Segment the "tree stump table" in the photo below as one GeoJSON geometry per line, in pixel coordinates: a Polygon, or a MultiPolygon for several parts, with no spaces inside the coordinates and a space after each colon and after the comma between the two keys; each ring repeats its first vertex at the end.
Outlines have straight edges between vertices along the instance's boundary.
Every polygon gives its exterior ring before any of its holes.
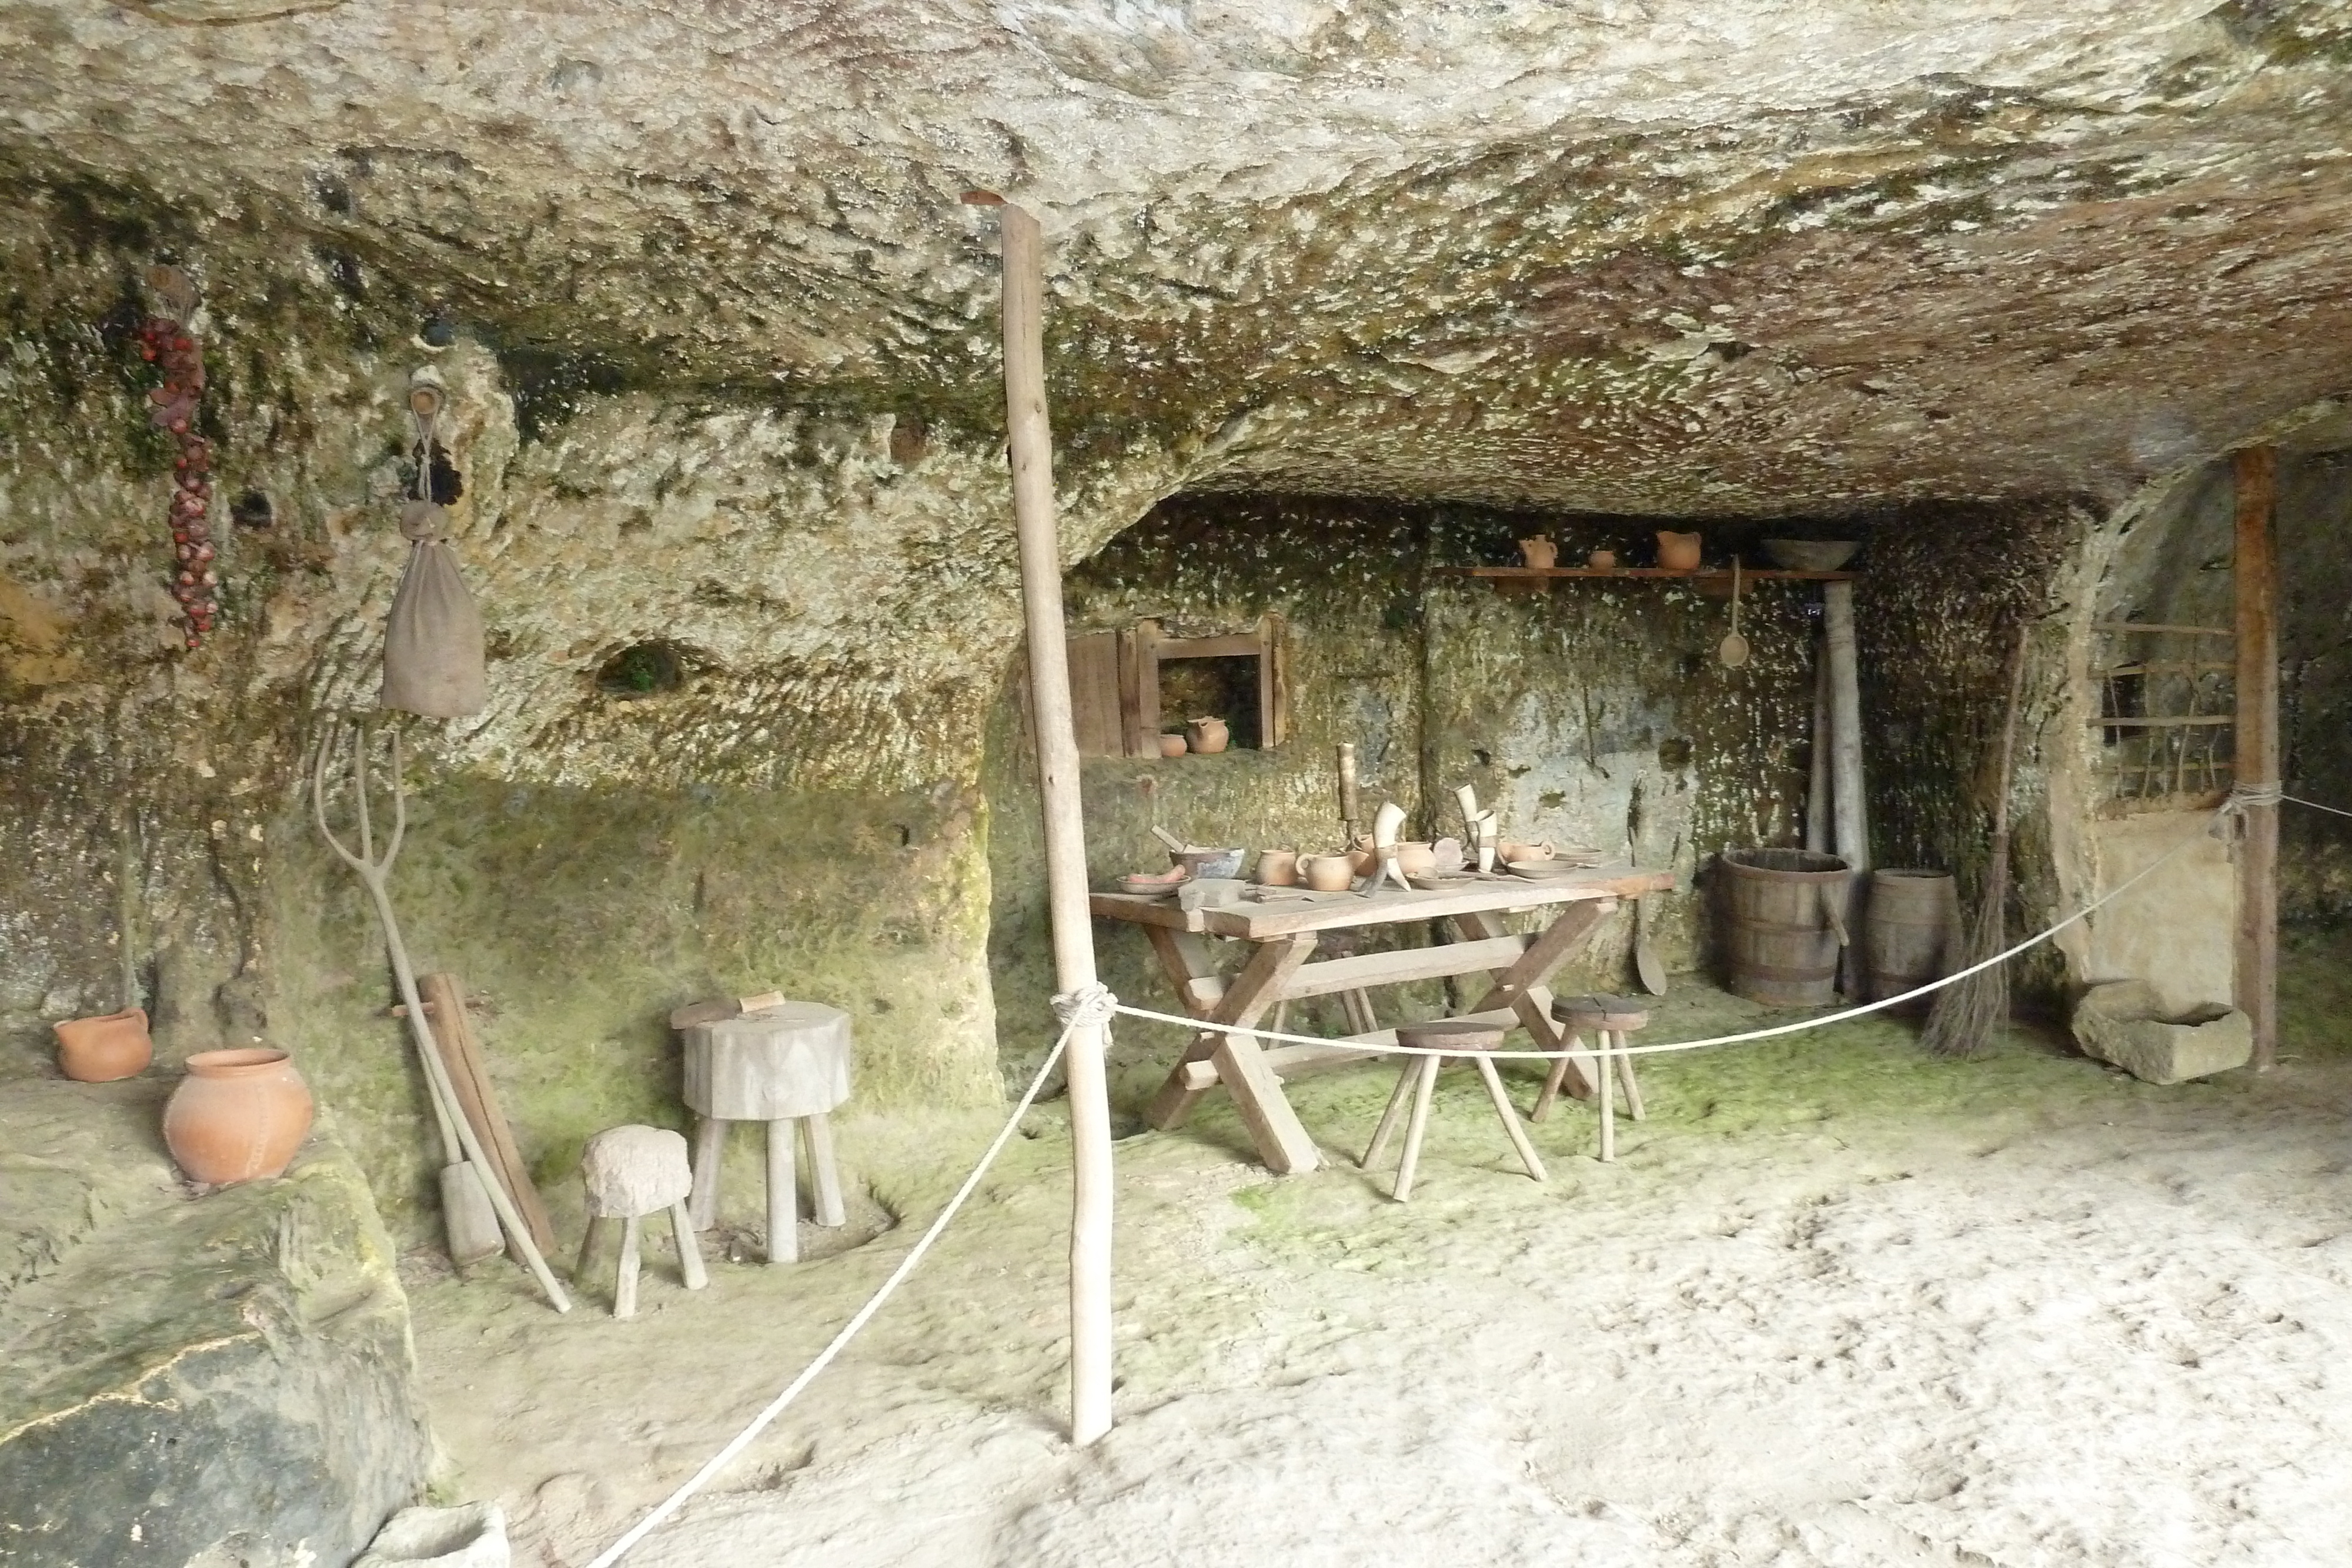
{"type": "Polygon", "coordinates": [[[695,1229],[708,1229],[717,1223],[721,1158],[730,1124],[738,1122],[765,1123],[769,1262],[796,1261],[798,1206],[794,1153],[795,1134],[805,1142],[815,1223],[831,1228],[845,1224],[845,1212],[827,1115],[850,1095],[851,1027],[848,1014],[819,1004],[786,1000],[736,1012],[734,1003],[699,1003],[671,1015],[685,1040],[684,1100],[699,1115],[690,1210],[695,1229]]]}

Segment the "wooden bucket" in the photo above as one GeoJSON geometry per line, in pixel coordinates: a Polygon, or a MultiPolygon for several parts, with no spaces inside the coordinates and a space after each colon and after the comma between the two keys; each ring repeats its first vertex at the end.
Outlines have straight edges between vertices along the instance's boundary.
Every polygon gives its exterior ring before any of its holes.
{"type": "MultiPolygon", "coordinates": [[[[1876,1000],[1901,994],[1951,973],[1959,941],[1959,914],[1955,880],[1949,873],[1913,869],[1883,869],[1873,872],[1861,953],[1866,999],[1876,1000]]],[[[1912,1008],[1924,1008],[1928,998],[1923,998],[1912,1008]]]]}
{"type": "Polygon", "coordinates": [[[1727,851],[1720,857],[1726,874],[1726,945],[1729,964],[1729,988],[1736,994],[1773,1007],[1821,1007],[1833,1002],[1841,949],[1847,945],[1843,921],[1853,875],[1842,857],[1798,849],[1764,848],[1727,851]]]}

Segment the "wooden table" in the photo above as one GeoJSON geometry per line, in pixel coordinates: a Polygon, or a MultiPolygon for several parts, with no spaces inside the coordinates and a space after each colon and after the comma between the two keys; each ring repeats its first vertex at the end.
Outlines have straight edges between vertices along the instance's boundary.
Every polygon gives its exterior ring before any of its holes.
{"type": "MultiPolygon", "coordinates": [[[[1188,1014],[1202,1020],[1249,1028],[1282,1001],[1483,971],[1492,983],[1465,1017],[1525,1025],[1539,1050],[1560,1050],[1567,1035],[1549,1017],[1549,977],[1620,899],[1674,888],[1672,873],[1621,868],[1600,868],[1544,883],[1503,875],[1429,891],[1328,894],[1273,902],[1247,901],[1186,911],[1174,900],[1112,893],[1091,895],[1094,915],[1142,926],[1188,1014]],[[1321,933],[1448,919],[1459,939],[1444,945],[1309,961],[1321,933]],[[1501,923],[1506,911],[1557,908],[1550,925],[1532,936],[1511,936],[1501,923]],[[1247,942],[1253,949],[1230,981],[1217,974],[1212,940],[1247,942]]],[[[1282,1092],[1281,1076],[1367,1056],[1339,1044],[1261,1046],[1250,1036],[1204,1030],[1196,1036],[1150,1104],[1146,1118],[1161,1130],[1180,1125],[1210,1088],[1223,1083],[1265,1163],[1278,1175],[1312,1170],[1318,1163],[1317,1150],[1282,1092]]],[[[1370,1028],[1341,1039],[1352,1044],[1394,1047],[1395,1030],[1370,1028]]],[[[1570,1062],[1566,1087],[1580,1098],[1592,1092],[1580,1064],[1570,1062]]],[[[1359,1026],[1371,1023],[1359,1005],[1349,1010],[1359,1026]]]]}

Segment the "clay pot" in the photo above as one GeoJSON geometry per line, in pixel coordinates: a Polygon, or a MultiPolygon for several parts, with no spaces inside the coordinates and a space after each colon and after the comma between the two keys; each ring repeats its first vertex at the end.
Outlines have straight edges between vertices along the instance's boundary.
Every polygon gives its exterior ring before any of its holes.
{"type": "Polygon", "coordinates": [[[1497,859],[1507,864],[1516,862],[1539,862],[1551,860],[1555,854],[1555,847],[1549,841],[1533,843],[1504,842],[1496,846],[1497,859]]]}
{"type": "Polygon", "coordinates": [[[1297,863],[1309,889],[1319,892],[1344,892],[1350,888],[1357,875],[1349,855],[1328,854],[1304,858],[1297,863]]]}
{"type": "Polygon", "coordinates": [[[313,1110],[312,1095],[284,1051],[253,1048],[202,1052],[187,1059],[188,1074],[172,1094],[163,1120],[165,1140],[175,1162],[193,1179],[213,1185],[276,1177],[284,1171],[310,1132],[313,1110]]]}
{"type": "Polygon", "coordinates": [[[152,1061],[152,1051],[145,1010],[134,1007],[116,1013],[58,1022],[52,1027],[59,1044],[58,1063],[66,1077],[82,1082],[103,1082],[127,1078],[142,1071],[152,1061]]]}
{"type": "Polygon", "coordinates": [[[1368,875],[1377,867],[1378,858],[1372,837],[1368,834],[1359,836],[1346,856],[1355,874],[1359,876],[1368,875]]]}
{"type": "Polygon", "coordinates": [[[1161,734],[1158,738],[1160,756],[1163,758],[1172,758],[1183,757],[1188,751],[1187,738],[1181,734],[1161,734]]]}
{"type": "Polygon", "coordinates": [[[1697,532],[1680,533],[1668,530],[1659,530],[1656,535],[1659,565],[1662,569],[1677,571],[1693,571],[1700,567],[1702,556],[1702,536],[1697,532]]]}
{"type": "Polygon", "coordinates": [[[1199,717],[1189,721],[1187,727],[1191,750],[1201,755],[1215,755],[1224,752],[1229,743],[1229,730],[1226,721],[1221,717],[1199,717]]]}
{"type": "Polygon", "coordinates": [[[1433,844],[1425,841],[1399,842],[1395,849],[1399,869],[1409,878],[1432,876],[1436,872],[1436,860],[1433,844]]]}
{"type": "Polygon", "coordinates": [[[1297,884],[1300,858],[1295,852],[1285,850],[1267,850],[1261,852],[1255,867],[1255,877],[1258,884],[1269,886],[1292,886],[1297,884]]]}
{"type": "Polygon", "coordinates": [[[1613,570],[1619,565],[1616,551],[1605,549],[1597,549],[1589,552],[1587,565],[1595,570],[1613,570]]]}
{"type": "Polygon", "coordinates": [[[1526,567],[1539,569],[1551,569],[1557,565],[1558,547],[1554,541],[1546,537],[1537,537],[1517,540],[1526,567]]]}

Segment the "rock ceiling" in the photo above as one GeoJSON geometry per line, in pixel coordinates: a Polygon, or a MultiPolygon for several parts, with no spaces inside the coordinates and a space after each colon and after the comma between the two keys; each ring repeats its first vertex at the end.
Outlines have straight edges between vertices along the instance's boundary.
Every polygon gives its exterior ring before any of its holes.
{"type": "Polygon", "coordinates": [[[0,173],[36,210],[75,189],[125,193],[174,214],[199,270],[244,248],[431,301],[490,341],[631,384],[725,388],[981,424],[995,397],[992,225],[958,193],[988,186],[1032,206],[1053,236],[1053,392],[1070,464],[1111,461],[1130,444],[1207,441],[1193,485],[1524,502],[1620,512],[1800,512],[1921,496],[2114,495],[2352,382],[2352,0],[548,0],[504,5],[224,0],[17,0],[0,14],[0,173]]]}

